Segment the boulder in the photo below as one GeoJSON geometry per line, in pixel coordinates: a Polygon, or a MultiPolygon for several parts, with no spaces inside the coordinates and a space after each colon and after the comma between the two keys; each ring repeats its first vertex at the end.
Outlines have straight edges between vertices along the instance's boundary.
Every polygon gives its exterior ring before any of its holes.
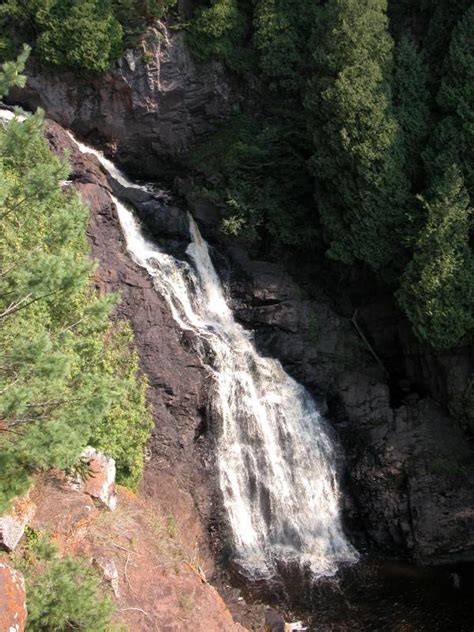
{"type": "Polygon", "coordinates": [[[270,609],[265,614],[265,625],[268,630],[272,632],[285,632],[285,622],[284,617],[280,613],[270,609]]]}
{"type": "Polygon", "coordinates": [[[3,561],[0,561],[0,630],[3,632],[23,632],[27,616],[25,584],[23,576],[19,572],[3,561]]]}
{"type": "Polygon", "coordinates": [[[158,239],[169,238],[179,240],[183,240],[187,243],[190,238],[188,217],[185,211],[170,204],[167,200],[152,199],[142,202],[135,202],[135,209],[140,219],[146,226],[153,236],[158,239]]]}
{"type": "Polygon", "coordinates": [[[16,500],[9,512],[0,517],[0,547],[10,551],[15,549],[23,535],[26,527],[34,515],[36,508],[34,504],[29,497],[23,497],[16,500]]]}
{"type": "Polygon", "coordinates": [[[116,510],[117,500],[115,489],[115,477],[116,473],[115,460],[97,451],[94,447],[87,446],[81,455],[81,460],[89,466],[89,473],[85,477],[75,476],[71,483],[73,488],[101,501],[108,508],[112,511],[116,510]]]}

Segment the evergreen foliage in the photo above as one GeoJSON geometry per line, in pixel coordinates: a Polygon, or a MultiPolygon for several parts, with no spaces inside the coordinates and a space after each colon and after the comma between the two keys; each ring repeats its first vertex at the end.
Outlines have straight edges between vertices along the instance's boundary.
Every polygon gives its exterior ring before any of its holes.
{"type": "Polygon", "coordinates": [[[270,80],[270,86],[276,89],[296,90],[302,88],[311,66],[311,56],[308,49],[312,28],[319,15],[319,2],[315,0],[261,0],[256,5],[254,19],[254,40],[255,46],[260,55],[260,71],[270,80]]]}
{"type": "Polygon", "coordinates": [[[458,21],[472,4],[471,0],[425,0],[424,7],[429,16],[428,28],[424,41],[424,49],[426,58],[430,68],[430,73],[429,77],[431,86],[434,92],[438,89],[440,80],[442,79],[446,54],[449,47],[452,35],[452,31],[458,21]]]}
{"type": "Polygon", "coordinates": [[[26,628],[27,632],[62,632],[66,630],[76,630],[80,632],[119,632],[118,627],[111,624],[113,608],[111,599],[102,594],[99,577],[86,561],[73,556],[59,557],[57,548],[47,537],[33,533],[29,540],[23,558],[17,562],[25,577],[28,615],[26,628]]]}
{"type": "Polygon", "coordinates": [[[442,178],[446,170],[454,164],[459,165],[468,191],[472,197],[474,190],[474,18],[474,5],[462,16],[454,29],[450,46],[444,65],[444,72],[437,98],[437,102],[444,115],[436,127],[435,133],[426,153],[427,168],[434,179],[442,178]]]}
{"type": "Polygon", "coordinates": [[[118,321],[110,325],[105,337],[106,342],[98,359],[98,370],[114,381],[114,399],[103,423],[95,424],[92,429],[89,443],[98,449],[116,460],[118,482],[135,490],[142,476],[144,464],[144,447],[148,440],[153,424],[146,402],[147,381],[144,377],[137,380],[139,373],[139,365],[138,356],[133,346],[133,334],[127,321],[118,321]]]}
{"type": "Polygon", "coordinates": [[[188,40],[195,56],[202,61],[207,60],[214,56],[222,58],[232,70],[242,70],[246,65],[247,60],[243,52],[243,46],[247,30],[247,22],[245,14],[240,5],[239,0],[212,0],[211,6],[198,9],[188,31],[188,40]]]}
{"type": "Polygon", "coordinates": [[[421,153],[426,143],[430,125],[430,112],[429,108],[430,98],[427,86],[427,72],[422,57],[411,37],[404,33],[398,43],[396,49],[393,77],[393,86],[395,113],[398,122],[404,134],[404,146],[406,170],[412,180],[419,180],[422,172],[422,166],[421,153]]]}
{"type": "MultiPolygon", "coordinates": [[[[249,235],[268,254],[287,253],[289,244],[308,256],[326,246],[329,257],[350,265],[368,265],[393,291],[401,284],[398,296],[419,337],[436,346],[454,345],[473,333],[467,313],[470,299],[466,286],[470,273],[469,214],[463,195],[473,193],[474,11],[469,0],[402,0],[353,0],[302,1],[256,0],[250,10],[247,2],[233,0],[232,8],[247,18],[246,46],[257,53],[251,71],[260,77],[261,103],[258,122],[254,116],[238,115],[194,152],[194,163],[206,177],[206,193],[223,211],[223,227],[228,233],[249,235]],[[449,313],[456,323],[450,335],[441,333],[449,313]],[[436,248],[436,258],[428,265],[428,247],[436,248]],[[443,249],[436,240],[442,233],[447,241],[443,249]],[[449,225],[444,226],[439,219],[443,208],[449,225]]],[[[208,3],[196,14],[201,21],[199,44],[190,36],[190,44],[201,59],[217,56],[229,62],[234,35],[239,31],[221,10],[227,4],[216,0],[208,3]],[[214,43],[226,35],[225,53],[214,43]]]]}
{"type": "Polygon", "coordinates": [[[390,74],[392,69],[392,41],[388,32],[385,1],[360,2],[356,0],[329,0],[315,35],[314,58],[315,62],[314,77],[310,83],[305,102],[315,149],[313,164],[319,190],[319,209],[329,247],[328,255],[349,264],[357,259],[377,269],[393,261],[399,246],[397,235],[404,221],[408,187],[404,173],[401,134],[391,106],[390,74]]]}
{"type": "Polygon", "coordinates": [[[2,32],[0,39],[0,60],[11,58],[15,51],[17,40],[28,39],[32,44],[35,52],[44,63],[54,67],[70,69],[79,74],[101,73],[109,69],[122,53],[124,45],[136,44],[148,25],[155,19],[163,16],[167,9],[175,4],[175,0],[70,0],[3,0],[0,4],[0,25],[2,32]]]}
{"type": "Polygon", "coordinates": [[[133,46],[137,44],[145,30],[147,25],[152,23],[155,19],[163,17],[169,8],[175,5],[176,0],[112,0],[113,14],[123,27],[124,33],[124,42],[125,46],[133,46]]]}
{"type": "Polygon", "coordinates": [[[36,42],[36,49],[41,59],[48,64],[55,66],[70,68],[77,71],[90,72],[105,72],[121,54],[122,34],[122,27],[113,14],[110,0],[84,0],[79,3],[74,0],[57,0],[49,10],[41,6],[34,15],[35,26],[40,32],[36,42]]]}
{"type": "Polygon", "coordinates": [[[306,210],[312,199],[312,183],[308,176],[307,164],[304,155],[310,155],[302,116],[299,121],[293,119],[273,118],[262,124],[248,115],[236,115],[207,142],[202,144],[193,152],[192,159],[194,164],[212,180],[212,186],[207,185],[206,194],[211,200],[220,204],[224,214],[223,231],[233,235],[241,233],[248,239],[255,240],[258,236],[265,239],[270,249],[283,245],[303,248],[311,244],[317,228],[316,224],[308,225],[306,210]]]}
{"type": "Polygon", "coordinates": [[[16,61],[10,61],[6,62],[2,65],[2,69],[0,73],[0,98],[2,98],[8,94],[9,90],[13,87],[23,87],[26,83],[26,78],[23,74],[27,60],[31,51],[30,47],[25,45],[22,52],[21,52],[16,61]]]}
{"type": "MultiPolygon", "coordinates": [[[[137,375],[137,359],[130,347],[128,329],[110,325],[108,316],[118,297],[110,295],[99,300],[89,285],[94,266],[90,259],[86,238],[88,211],[76,193],[63,185],[69,173],[67,162],[54,156],[43,139],[43,116],[38,113],[24,119],[16,118],[0,129],[0,347],[2,351],[0,366],[0,511],[6,507],[10,499],[26,490],[31,472],[36,468],[71,468],[84,447],[95,437],[117,457],[119,472],[127,483],[136,483],[141,471],[143,446],[148,436],[151,424],[144,397],[145,384],[137,375]]],[[[6,79],[0,75],[0,85],[6,79]]]]}
{"type": "Polygon", "coordinates": [[[467,332],[474,327],[474,255],[469,243],[469,232],[473,215],[473,210],[458,169],[454,167],[446,172],[429,199],[422,202],[427,215],[427,221],[418,238],[413,258],[403,275],[401,288],[398,294],[399,302],[405,310],[419,336],[439,348],[448,348],[460,342],[467,332]]]}

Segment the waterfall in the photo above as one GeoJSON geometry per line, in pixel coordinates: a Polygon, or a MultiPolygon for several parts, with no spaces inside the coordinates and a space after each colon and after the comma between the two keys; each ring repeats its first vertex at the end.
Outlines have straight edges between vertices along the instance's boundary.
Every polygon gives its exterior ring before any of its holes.
{"type": "MultiPolygon", "coordinates": [[[[308,392],[287,374],[277,360],[261,356],[254,347],[251,334],[236,322],[226,300],[223,288],[213,265],[207,245],[193,219],[189,215],[190,243],[187,249],[189,263],[168,255],[146,237],[133,213],[117,199],[113,197],[130,256],[150,274],[157,291],[167,300],[175,320],[181,328],[191,330],[212,350],[213,359],[209,370],[212,374],[211,413],[218,422],[217,458],[220,487],[232,534],[236,560],[254,577],[267,577],[274,574],[276,561],[296,561],[310,566],[315,576],[329,576],[335,573],[340,563],[357,561],[358,554],[344,536],[340,514],[340,494],[337,478],[335,450],[325,422],[308,392]]],[[[100,153],[74,140],[81,151],[94,154],[111,177],[126,187],[143,188],[133,183],[100,153]]]]}
{"type": "Polygon", "coordinates": [[[334,575],[340,562],[354,562],[358,555],[345,538],[340,519],[340,497],[336,473],[334,448],[325,424],[308,392],[288,375],[277,360],[260,356],[252,342],[251,335],[236,322],[226,301],[223,289],[210,257],[208,247],[193,219],[189,215],[191,243],[186,250],[194,266],[167,255],[145,237],[137,220],[123,204],[114,199],[130,253],[136,262],[148,271],[158,292],[165,296],[180,327],[193,330],[200,338],[206,339],[213,353],[212,373],[214,386],[211,398],[213,414],[220,422],[218,445],[218,462],[220,486],[233,537],[237,561],[252,575],[262,577],[273,574],[275,561],[296,561],[309,564],[316,576],[334,575]]]}

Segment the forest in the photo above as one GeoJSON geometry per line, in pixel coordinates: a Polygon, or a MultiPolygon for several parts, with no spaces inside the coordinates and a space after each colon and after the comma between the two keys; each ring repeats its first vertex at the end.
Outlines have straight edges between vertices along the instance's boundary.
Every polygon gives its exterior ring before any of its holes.
{"type": "Polygon", "coordinates": [[[246,232],[264,243],[267,250],[309,256],[324,248],[327,257],[344,264],[368,268],[393,292],[419,337],[438,349],[458,345],[471,336],[474,323],[474,263],[472,247],[474,60],[474,8],[466,1],[406,2],[339,0],[318,3],[263,0],[254,3],[220,0],[200,10],[189,28],[191,41],[199,59],[220,56],[236,73],[258,72],[265,85],[265,112],[239,114],[195,152],[195,163],[204,166],[209,194],[227,209],[223,227],[230,233],[246,232]]]}
{"type": "MultiPolygon", "coordinates": [[[[450,348],[470,338],[474,324],[474,263],[472,251],[473,131],[473,43],[474,9],[467,0],[418,0],[411,2],[332,0],[325,2],[285,0],[214,0],[197,4],[189,19],[174,26],[184,30],[196,60],[220,59],[243,83],[257,77],[259,84],[259,107],[239,112],[191,153],[194,166],[202,175],[202,190],[224,210],[223,231],[248,238],[268,255],[309,257],[324,250],[331,260],[368,269],[393,292],[419,338],[438,348],[450,348]]],[[[4,25],[0,51],[4,58],[11,56],[26,38],[43,63],[85,74],[104,72],[144,31],[148,23],[173,9],[174,1],[88,0],[79,6],[71,0],[8,0],[0,3],[0,19],[4,25]]]]}

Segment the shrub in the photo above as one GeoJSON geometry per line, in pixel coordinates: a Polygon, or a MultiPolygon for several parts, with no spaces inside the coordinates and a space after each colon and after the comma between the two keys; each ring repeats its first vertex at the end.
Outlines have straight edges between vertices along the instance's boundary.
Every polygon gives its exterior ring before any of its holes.
{"type": "Polygon", "coordinates": [[[103,72],[109,68],[116,59],[120,56],[122,48],[122,27],[113,14],[110,0],[84,0],[78,3],[73,0],[58,0],[49,11],[44,9],[38,10],[35,16],[36,23],[41,32],[36,41],[36,48],[42,60],[51,65],[70,68],[82,72],[103,72]]]}
{"type": "Polygon", "coordinates": [[[106,337],[107,343],[98,362],[99,371],[113,377],[116,385],[113,402],[109,411],[102,421],[92,428],[92,432],[89,443],[117,461],[117,482],[135,489],[142,475],[144,463],[144,448],[149,438],[153,423],[146,402],[146,392],[148,385],[146,378],[139,375],[138,355],[133,345],[133,334],[127,321],[119,321],[110,326],[106,337]]]}
{"type": "Polygon", "coordinates": [[[247,21],[244,13],[239,6],[238,0],[212,0],[211,6],[199,9],[188,27],[188,40],[193,54],[199,59],[203,61],[216,57],[223,59],[229,67],[235,70],[241,70],[245,68],[245,56],[242,50],[243,43],[247,32],[247,21]]]}
{"type": "Polygon", "coordinates": [[[28,614],[26,632],[62,632],[66,630],[76,630],[80,632],[110,632],[114,629],[118,632],[118,628],[111,625],[113,607],[111,599],[103,594],[98,574],[83,560],[74,556],[59,557],[57,549],[47,537],[30,532],[24,557],[18,563],[25,577],[28,614]]]}
{"type": "Polygon", "coordinates": [[[460,343],[467,332],[474,328],[474,257],[469,242],[469,233],[473,215],[473,211],[462,179],[457,168],[453,167],[446,172],[444,178],[431,193],[429,200],[423,200],[424,209],[427,214],[427,221],[418,238],[413,258],[403,275],[401,288],[398,294],[398,299],[411,321],[418,336],[438,348],[448,348],[460,343]]]}

